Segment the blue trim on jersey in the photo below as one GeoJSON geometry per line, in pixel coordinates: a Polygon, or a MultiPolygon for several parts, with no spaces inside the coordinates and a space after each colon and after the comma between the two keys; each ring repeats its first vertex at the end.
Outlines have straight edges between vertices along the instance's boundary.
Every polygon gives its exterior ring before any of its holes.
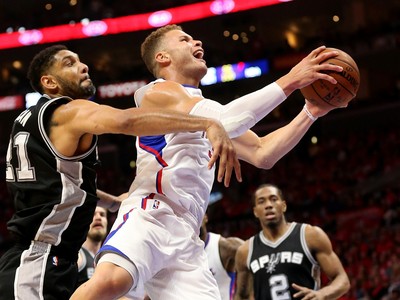
{"type": "Polygon", "coordinates": [[[236,273],[234,272],[227,272],[227,273],[231,279],[230,286],[229,295],[230,293],[230,299],[232,300],[235,293],[235,289],[236,273]]]}
{"type": "Polygon", "coordinates": [[[115,253],[122,256],[127,259],[130,260],[128,256],[126,255],[121,251],[113,246],[107,245],[105,245],[100,248],[99,252],[115,253]]]}
{"type": "Polygon", "coordinates": [[[155,156],[156,160],[164,167],[168,166],[168,165],[162,158],[162,151],[166,146],[167,144],[164,135],[160,135],[158,136],[143,136],[139,137],[139,147],[145,151],[155,156]]]}
{"type": "Polygon", "coordinates": [[[130,211],[123,215],[123,222],[114,230],[109,233],[106,238],[103,244],[103,245],[106,244],[109,239],[124,225],[129,218],[129,215],[135,208],[131,209],[130,211]]]}
{"type": "Polygon", "coordinates": [[[186,84],[182,84],[183,87],[187,87],[191,88],[198,89],[198,87],[192,85],[186,84]]]}

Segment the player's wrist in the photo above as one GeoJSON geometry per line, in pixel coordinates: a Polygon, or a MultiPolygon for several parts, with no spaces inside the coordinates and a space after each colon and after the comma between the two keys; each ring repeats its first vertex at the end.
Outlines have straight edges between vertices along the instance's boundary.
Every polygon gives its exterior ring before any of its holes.
{"type": "Polygon", "coordinates": [[[207,131],[213,128],[219,128],[217,127],[221,128],[221,127],[223,128],[222,124],[217,120],[213,119],[208,119],[207,122],[206,132],[209,132],[207,131]]]}
{"type": "Polygon", "coordinates": [[[306,102],[303,107],[303,110],[309,118],[310,119],[314,122],[318,119],[318,116],[314,116],[310,111],[308,108],[306,102]]]}
{"type": "Polygon", "coordinates": [[[286,96],[287,97],[297,89],[299,88],[297,82],[292,78],[293,76],[289,73],[276,80],[276,82],[280,87],[282,89],[286,96]]]}

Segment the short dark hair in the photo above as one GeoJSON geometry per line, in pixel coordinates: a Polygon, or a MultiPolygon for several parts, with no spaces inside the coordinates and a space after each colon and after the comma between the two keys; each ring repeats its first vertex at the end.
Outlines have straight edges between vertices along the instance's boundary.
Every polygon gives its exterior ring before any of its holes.
{"type": "Polygon", "coordinates": [[[68,50],[67,46],[61,45],[54,45],[44,49],[35,55],[30,64],[28,71],[27,76],[33,89],[38,92],[42,94],[44,91],[40,81],[42,76],[46,74],[46,73],[53,64],[54,62],[54,57],[59,51],[64,50],[68,50]]]}
{"type": "Polygon", "coordinates": [[[157,74],[157,65],[154,58],[156,52],[159,51],[159,47],[161,43],[162,39],[167,32],[174,30],[182,30],[181,26],[173,24],[169,25],[163,26],[154,31],[149,35],[147,37],[141,45],[141,56],[148,70],[152,73],[154,77],[158,77],[157,74]]]}
{"type": "Polygon", "coordinates": [[[253,207],[255,204],[255,195],[257,191],[263,188],[270,187],[275,188],[277,190],[279,197],[283,200],[284,200],[284,196],[282,190],[277,186],[273,184],[269,183],[265,184],[261,184],[261,185],[257,187],[252,196],[252,201],[253,207]]]}

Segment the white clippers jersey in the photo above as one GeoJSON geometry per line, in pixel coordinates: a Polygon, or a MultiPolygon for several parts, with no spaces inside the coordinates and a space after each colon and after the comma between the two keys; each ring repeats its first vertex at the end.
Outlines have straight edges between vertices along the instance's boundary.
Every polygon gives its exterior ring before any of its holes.
{"type": "Polygon", "coordinates": [[[228,273],[225,269],[222,263],[219,250],[219,244],[220,236],[221,235],[209,232],[207,235],[207,238],[205,242],[205,251],[207,255],[210,270],[217,282],[220,293],[222,300],[228,300],[233,299],[235,278],[236,273],[228,273]]]}
{"type": "MultiPolygon", "coordinates": [[[[137,175],[130,188],[130,199],[142,198],[142,203],[148,199],[155,199],[163,202],[171,207],[177,215],[186,219],[196,232],[198,232],[209,201],[209,197],[214,179],[215,168],[208,169],[208,165],[212,152],[211,144],[205,136],[205,132],[186,132],[154,136],[146,136],[138,137],[136,144],[137,150],[137,175]]],[[[157,80],[139,89],[135,94],[135,103],[139,108],[144,94],[149,87],[162,80],[157,80]]],[[[189,93],[201,96],[201,91],[196,88],[186,88],[189,93]]]]}

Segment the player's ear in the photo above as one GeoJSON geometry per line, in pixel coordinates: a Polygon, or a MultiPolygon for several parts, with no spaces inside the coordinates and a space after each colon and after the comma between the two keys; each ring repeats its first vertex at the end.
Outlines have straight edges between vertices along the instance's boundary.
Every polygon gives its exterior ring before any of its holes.
{"type": "Polygon", "coordinates": [[[287,208],[286,200],[285,202],[283,199],[282,210],[284,212],[286,212],[287,208]]]}
{"type": "Polygon", "coordinates": [[[258,218],[258,216],[257,212],[255,208],[255,206],[253,206],[253,213],[256,218],[258,218]]]}
{"type": "Polygon", "coordinates": [[[161,63],[165,63],[170,61],[170,57],[168,53],[164,51],[159,51],[161,52],[156,53],[156,56],[155,57],[157,62],[161,63]]]}
{"type": "Polygon", "coordinates": [[[51,75],[43,75],[40,80],[42,85],[44,89],[51,90],[53,90],[57,88],[58,84],[57,80],[51,75]]]}

